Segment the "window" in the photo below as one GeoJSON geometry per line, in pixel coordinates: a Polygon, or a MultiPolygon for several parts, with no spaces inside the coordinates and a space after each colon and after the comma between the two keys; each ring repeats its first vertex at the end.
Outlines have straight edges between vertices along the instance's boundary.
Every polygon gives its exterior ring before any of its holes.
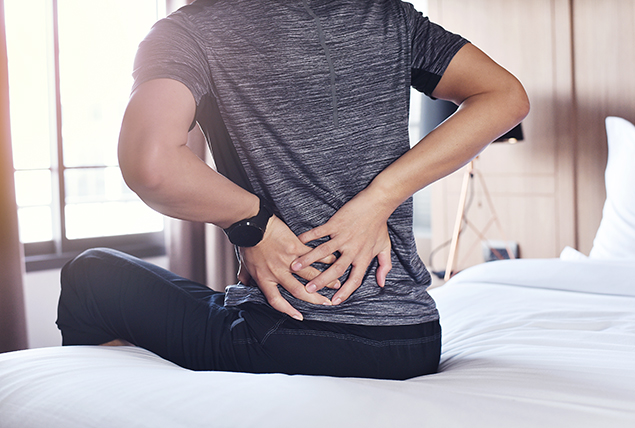
{"type": "MultiPolygon", "coordinates": [[[[413,202],[414,216],[413,220],[415,233],[418,238],[431,239],[431,192],[429,187],[424,188],[413,195],[413,202]]],[[[411,88],[409,128],[410,142],[412,147],[425,136],[422,118],[423,111],[422,107],[425,95],[411,88]]]]}
{"type": "Polygon", "coordinates": [[[27,257],[27,269],[50,268],[86,248],[100,245],[118,248],[143,256],[163,253],[163,217],[146,206],[124,183],[118,166],[116,150],[119,129],[132,84],[131,75],[134,57],[138,44],[156,20],[165,15],[165,1],[151,0],[112,0],[101,2],[79,0],[4,0],[8,51],[11,125],[20,234],[27,257]]]}

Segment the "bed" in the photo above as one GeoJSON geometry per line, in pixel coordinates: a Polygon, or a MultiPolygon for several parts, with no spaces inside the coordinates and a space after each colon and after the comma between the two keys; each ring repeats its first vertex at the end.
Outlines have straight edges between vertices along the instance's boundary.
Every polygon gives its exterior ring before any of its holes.
{"type": "Polygon", "coordinates": [[[444,334],[441,369],[438,374],[402,381],[386,381],[272,374],[259,375],[221,372],[191,372],[142,349],[131,347],[61,347],[27,350],[0,355],[0,428],[144,427],[292,427],[358,426],[527,427],[635,427],[635,268],[631,263],[548,259],[502,261],[476,266],[455,276],[448,284],[431,291],[438,303],[444,334]]]}
{"type": "MultiPolygon", "coordinates": [[[[430,291],[438,303],[443,331],[443,349],[440,373],[403,381],[217,372],[192,372],[179,367],[143,349],[131,347],[59,347],[25,350],[0,355],[0,428],[151,427],[363,427],[398,426],[463,427],[635,427],[635,196],[635,170],[629,171],[635,157],[635,128],[625,121],[632,148],[628,153],[610,148],[607,172],[607,197],[602,220],[589,258],[568,247],[559,258],[507,260],[482,264],[459,273],[445,285],[430,291]],[[617,187],[627,189],[625,196],[615,191],[609,172],[612,159],[625,166],[617,187]]],[[[624,134],[621,121],[614,127],[624,134]]]]}

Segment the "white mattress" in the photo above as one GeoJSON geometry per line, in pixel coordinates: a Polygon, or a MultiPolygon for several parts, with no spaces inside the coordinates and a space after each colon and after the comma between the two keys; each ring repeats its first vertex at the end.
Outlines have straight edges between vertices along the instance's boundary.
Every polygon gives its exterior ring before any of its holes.
{"type": "Polygon", "coordinates": [[[34,349],[0,355],[0,428],[61,427],[364,427],[396,426],[439,427],[635,427],[635,266],[592,262],[567,262],[551,259],[495,262],[473,268],[456,276],[450,283],[432,291],[441,312],[444,337],[441,373],[400,382],[311,376],[261,375],[219,372],[192,372],[174,365],[140,348],[75,347],[34,349]]]}

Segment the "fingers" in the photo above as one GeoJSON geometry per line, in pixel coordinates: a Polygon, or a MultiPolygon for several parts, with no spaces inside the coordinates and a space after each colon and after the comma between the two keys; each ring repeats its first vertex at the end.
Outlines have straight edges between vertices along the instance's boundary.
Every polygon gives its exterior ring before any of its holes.
{"type": "MultiPolygon", "coordinates": [[[[338,292],[332,298],[332,304],[337,305],[346,300],[361,284],[368,268],[373,258],[370,254],[357,254],[354,259],[343,254],[331,267],[309,281],[306,287],[308,292],[314,292],[324,287],[326,283],[331,283],[344,275],[347,269],[351,266],[351,271],[348,278],[344,284],[340,287],[338,292]]],[[[376,278],[378,286],[383,288],[386,282],[386,278],[392,267],[390,241],[387,246],[377,254],[378,264],[376,272],[376,278]]]]}
{"type": "MultiPolygon", "coordinates": [[[[305,279],[309,280],[313,279],[316,275],[310,276],[309,272],[313,272],[320,273],[317,269],[311,267],[312,263],[308,264],[305,264],[301,262],[298,264],[297,259],[292,263],[292,269],[298,274],[305,279]],[[302,275],[302,272],[308,272],[307,276],[302,275]],[[298,269],[294,269],[295,266],[298,269]]],[[[330,265],[337,261],[337,257],[333,254],[329,254],[329,255],[317,261],[317,262],[330,265]]]]}
{"type": "Polygon", "coordinates": [[[361,284],[363,280],[366,270],[365,266],[363,269],[361,266],[353,266],[351,270],[350,274],[348,278],[344,283],[341,288],[332,298],[332,302],[333,306],[338,305],[347,299],[361,284]]]}
{"type": "MultiPolygon", "coordinates": [[[[316,262],[320,261],[324,263],[331,264],[335,262],[336,258],[333,253],[337,250],[336,245],[333,245],[333,241],[327,241],[327,242],[318,246],[294,261],[291,268],[295,271],[298,271],[316,262]]],[[[329,236],[330,232],[328,225],[326,224],[310,230],[299,235],[298,239],[305,245],[312,241],[314,241],[324,237],[329,236]]]]}
{"type": "Polygon", "coordinates": [[[271,249],[277,249],[277,252],[286,256],[277,258],[285,265],[267,262],[267,266],[260,269],[265,275],[253,274],[251,265],[249,271],[258,284],[262,284],[262,279],[274,283],[273,288],[268,286],[266,296],[272,307],[297,319],[298,313],[280,294],[277,288],[277,283],[295,297],[313,304],[336,305],[346,300],[362,283],[369,265],[376,256],[378,260],[376,275],[377,284],[381,287],[385,286],[387,275],[392,268],[391,257],[391,245],[385,218],[373,218],[373,212],[369,213],[363,206],[360,214],[359,204],[353,204],[348,208],[344,207],[339,211],[326,223],[298,236],[292,235],[290,230],[284,230],[290,237],[285,241],[299,244],[281,246],[280,238],[270,241],[270,249],[260,245],[259,257],[264,260],[272,260],[271,249]],[[325,287],[338,289],[331,301],[315,291],[325,287]],[[323,273],[311,265],[317,262],[331,264],[323,273]],[[326,237],[330,238],[313,249],[307,247],[308,243],[326,237]],[[351,268],[346,283],[340,284],[339,279],[351,268]],[[360,222],[360,218],[365,221],[360,228],[350,227],[360,222]],[[305,288],[295,275],[308,281],[305,288]],[[340,257],[335,256],[336,251],[340,257]]]}
{"type": "MultiPolygon", "coordinates": [[[[298,240],[296,235],[289,229],[287,225],[276,217],[272,216],[263,239],[257,246],[240,249],[241,261],[241,268],[238,279],[246,281],[252,280],[262,291],[270,305],[275,309],[297,319],[303,319],[302,315],[282,296],[278,287],[281,286],[296,298],[317,305],[331,305],[331,301],[319,293],[308,293],[302,283],[293,274],[306,278],[309,282],[321,273],[310,265],[297,272],[292,272],[289,267],[295,258],[312,250],[298,240]]],[[[328,255],[319,259],[331,263],[335,258],[328,255]]],[[[340,283],[334,283],[332,287],[338,287],[340,283]]]]}
{"type": "Polygon", "coordinates": [[[327,260],[331,261],[330,265],[335,262],[336,258],[333,253],[337,250],[337,244],[332,239],[318,246],[295,260],[291,265],[291,269],[296,272],[301,270],[309,266],[318,261],[327,260]]]}
{"type": "Polygon", "coordinates": [[[330,235],[326,227],[326,224],[323,225],[319,226],[312,229],[299,235],[298,234],[298,239],[305,245],[310,242],[321,238],[330,235]]]}
{"type": "MultiPolygon", "coordinates": [[[[316,262],[327,264],[332,264],[336,262],[337,258],[325,243],[295,260],[291,265],[291,270],[298,275],[306,280],[311,281],[320,275],[322,272],[312,267],[311,265],[316,262]]],[[[341,285],[337,276],[330,281],[320,281],[319,284],[312,284],[306,289],[310,294],[325,287],[335,289],[339,289],[341,285]]]]}
{"type": "Polygon", "coordinates": [[[380,252],[377,256],[378,261],[379,265],[376,271],[376,277],[377,283],[380,287],[384,288],[387,275],[392,268],[391,251],[390,246],[380,252]]]}
{"type": "Polygon", "coordinates": [[[276,283],[269,283],[265,284],[260,284],[260,288],[266,298],[268,302],[272,307],[280,312],[284,313],[299,321],[303,320],[302,314],[293,307],[287,300],[283,298],[278,289],[276,283]]]}
{"type": "MultiPolygon", "coordinates": [[[[302,278],[308,281],[312,280],[319,276],[322,272],[310,266],[299,271],[295,273],[302,278]]],[[[325,287],[333,289],[339,289],[341,285],[339,278],[327,283],[325,287]]],[[[319,289],[316,287],[309,288],[305,288],[307,292],[312,293],[319,289]]]]}
{"type": "Polygon", "coordinates": [[[279,284],[295,297],[299,299],[313,304],[320,305],[326,305],[330,306],[331,302],[328,298],[317,293],[308,293],[303,284],[293,277],[294,276],[290,274],[287,276],[282,277],[279,284]]]}
{"type": "Polygon", "coordinates": [[[337,259],[337,257],[333,254],[332,253],[322,259],[318,260],[318,262],[325,264],[330,264],[334,263],[337,259]]]}
{"type": "Polygon", "coordinates": [[[326,270],[311,280],[306,286],[307,292],[314,292],[321,289],[338,280],[341,276],[345,274],[349,266],[352,264],[353,260],[348,257],[342,256],[326,270]]]}
{"type": "MultiPolygon", "coordinates": [[[[280,312],[284,313],[299,321],[303,320],[302,314],[289,303],[281,294],[275,282],[261,282],[260,287],[268,302],[272,307],[280,312]]],[[[316,293],[311,294],[307,292],[302,284],[290,275],[280,285],[288,291],[295,297],[313,304],[330,306],[331,302],[328,298],[316,293]]]]}

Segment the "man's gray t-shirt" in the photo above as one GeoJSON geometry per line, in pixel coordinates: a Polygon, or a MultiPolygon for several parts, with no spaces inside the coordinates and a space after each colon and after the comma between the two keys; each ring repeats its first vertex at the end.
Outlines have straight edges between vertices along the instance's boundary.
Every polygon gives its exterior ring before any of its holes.
{"type": "MultiPolygon", "coordinates": [[[[252,190],[274,204],[276,213],[297,235],[325,223],[343,205],[366,187],[374,177],[409,149],[408,122],[410,85],[430,96],[450,61],[466,41],[430,22],[407,3],[396,0],[200,0],[157,23],[140,46],[135,65],[135,87],[153,78],[177,79],[190,89],[198,106],[196,119],[212,145],[216,156],[215,140],[231,141],[252,190]]],[[[388,222],[393,266],[382,289],[376,284],[376,258],[368,269],[361,286],[339,306],[322,306],[299,301],[279,286],[284,297],[309,320],[369,325],[409,325],[438,319],[434,302],[426,291],[431,279],[416,250],[412,221],[412,199],[407,200],[393,213],[388,222]]],[[[235,306],[245,302],[267,303],[256,284],[238,284],[227,287],[225,306],[235,306]]],[[[330,298],[335,290],[319,291],[330,298]]],[[[226,175],[232,176],[231,168],[224,164],[226,175]]]]}

